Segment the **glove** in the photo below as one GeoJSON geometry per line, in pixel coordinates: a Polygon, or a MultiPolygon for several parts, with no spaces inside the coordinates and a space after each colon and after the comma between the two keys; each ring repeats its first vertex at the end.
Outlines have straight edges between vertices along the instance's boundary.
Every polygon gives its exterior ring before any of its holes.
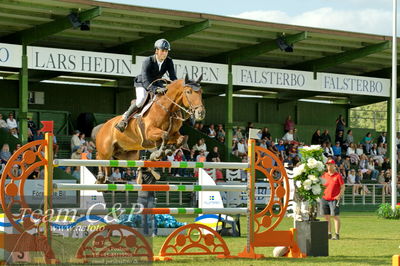
{"type": "Polygon", "coordinates": [[[162,87],[157,87],[156,89],[156,93],[164,93],[167,89],[168,88],[162,87]]]}

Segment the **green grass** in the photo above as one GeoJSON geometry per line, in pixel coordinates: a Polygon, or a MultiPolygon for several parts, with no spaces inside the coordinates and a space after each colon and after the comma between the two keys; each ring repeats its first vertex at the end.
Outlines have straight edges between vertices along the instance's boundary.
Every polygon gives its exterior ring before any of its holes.
{"type": "MultiPolygon", "coordinates": [[[[400,254],[400,222],[397,220],[386,220],[377,218],[375,213],[369,212],[344,212],[341,216],[342,222],[341,241],[329,241],[329,257],[310,257],[302,259],[284,258],[272,258],[272,253],[273,247],[259,248],[256,249],[257,253],[264,254],[265,258],[260,260],[234,259],[226,259],[228,260],[217,259],[213,256],[176,256],[171,262],[155,262],[156,265],[192,265],[207,266],[213,264],[218,264],[218,266],[247,265],[336,265],[391,265],[391,257],[395,254],[400,254]]],[[[55,237],[53,243],[53,248],[58,257],[72,257],[76,250],[81,240],[73,239],[72,240],[55,237]]],[[[242,237],[237,238],[229,237],[224,237],[230,249],[232,256],[243,250],[246,242],[246,218],[241,217],[242,237]]],[[[156,237],[152,239],[154,253],[157,254],[166,237],[156,237]]],[[[278,228],[280,230],[285,230],[291,227],[293,223],[292,218],[285,218],[278,228]]],[[[193,216],[176,216],[178,221],[191,223],[193,220],[193,216]]],[[[105,262],[101,262],[101,265],[115,265],[116,260],[105,262]]],[[[67,263],[64,265],[71,265],[67,263]]]]}

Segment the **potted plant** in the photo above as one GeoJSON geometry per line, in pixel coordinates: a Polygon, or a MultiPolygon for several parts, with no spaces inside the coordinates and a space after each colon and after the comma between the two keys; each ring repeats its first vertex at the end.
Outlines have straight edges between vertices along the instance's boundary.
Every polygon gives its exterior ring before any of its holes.
{"type": "Polygon", "coordinates": [[[301,161],[293,170],[293,176],[295,187],[295,193],[294,197],[295,205],[294,211],[295,225],[297,232],[297,238],[300,249],[309,256],[328,256],[328,226],[326,221],[319,221],[317,218],[317,203],[322,196],[325,188],[322,176],[325,171],[325,163],[326,159],[323,155],[323,149],[318,145],[311,145],[313,146],[300,148],[301,161]]]}

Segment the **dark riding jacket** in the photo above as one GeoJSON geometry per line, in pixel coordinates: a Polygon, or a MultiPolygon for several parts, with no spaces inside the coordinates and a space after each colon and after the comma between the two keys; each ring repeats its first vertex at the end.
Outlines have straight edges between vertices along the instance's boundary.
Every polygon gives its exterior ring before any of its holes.
{"type": "Polygon", "coordinates": [[[162,78],[165,73],[168,71],[169,79],[173,81],[177,79],[175,70],[173,62],[171,58],[167,57],[162,64],[160,71],[157,61],[156,57],[157,56],[153,55],[146,58],[142,65],[142,70],[141,74],[136,77],[135,82],[135,87],[143,87],[147,90],[154,90],[158,87],[162,87],[165,83],[161,81],[154,82],[152,87],[148,88],[149,86],[154,80],[162,78]]]}

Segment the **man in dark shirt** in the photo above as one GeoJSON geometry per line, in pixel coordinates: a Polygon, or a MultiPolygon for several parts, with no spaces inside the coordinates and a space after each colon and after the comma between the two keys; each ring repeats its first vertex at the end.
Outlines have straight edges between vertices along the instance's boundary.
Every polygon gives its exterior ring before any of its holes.
{"type": "MultiPolygon", "coordinates": [[[[155,184],[160,178],[160,174],[155,171],[154,169],[150,168],[142,167],[144,168],[138,168],[137,173],[137,184],[155,184]]],[[[144,208],[155,208],[155,191],[138,191],[138,203],[144,208]]],[[[141,224],[144,231],[144,235],[156,235],[156,227],[154,215],[141,214],[141,224]]]]}
{"type": "Polygon", "coordinates": [[[127,111],[123,114],[123,118],[115,127],[122,132],[123,132],[128,124],[129,119],[131,115],[142,107],[146,100],[149,91],[153,91],[155,93],[163,93],[167,89],[164,87],[165,83],[161,81],[155,81],[161,79],[166,72],[168,71],[169,79],[173,81],[177,79],[172,59],[168,55],[170,49],[170,45],[168,41],[164,39],[160,39],[156,41],[154,46],[155,50],[155,54],[146,58],[142,65],[142,70],[140,75],[136,77],[135,81],[136,99],[132,101],[130,106],[127,111]]]}

